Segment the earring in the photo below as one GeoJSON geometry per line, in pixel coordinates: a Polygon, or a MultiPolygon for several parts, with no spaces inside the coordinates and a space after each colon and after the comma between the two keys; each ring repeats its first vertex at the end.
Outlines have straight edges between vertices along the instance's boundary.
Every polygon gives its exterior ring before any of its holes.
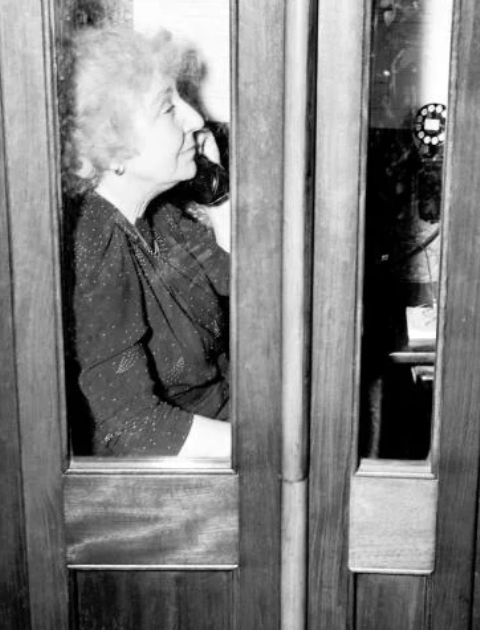
{"type": "Polygon", "coordinates": [[[122,176],[125,172],[125,168],[123,164],[118,164],[114,169],[115,174],[119,176],[122,176]]]}

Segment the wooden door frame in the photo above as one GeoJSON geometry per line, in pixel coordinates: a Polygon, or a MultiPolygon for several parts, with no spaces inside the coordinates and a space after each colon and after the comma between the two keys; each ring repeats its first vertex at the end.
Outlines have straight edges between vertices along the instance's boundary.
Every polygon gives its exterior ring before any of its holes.
{"type": "MultiPolygon", "coordinates": [[[[17,387],[12,394],[12,405],[18,407],[18,426],[14,412],[11,419],[19,431],[21,448],[21,478],[11,477],[17,488],[18,537],[12,541],[24,558],[24,601],[19,605],[33,630],[67,629],[69,625],[63,488],[69,489],[72,480],[62,478],[68,467],[66,442],[58,224],[58,157],[52,69],[55,34],[53,0],[1,0],[0,69],[5,134],[6,212],[11,263],[4,294],[13,296],[12,336],[16,344],[10,347],[17,387]]],[[[280,601],[281,393],[281,236],[283,156],[284,0],[268,0],[260,6],[253,0],[236,0],[231,15],[237,34],[234,46],[235,115],[232,132],[235,146],[233,164],[234,229],[233,308],[233,403],[237,429],[235,461],[238,478],[240,535],[238,552],[239,564],[236,593],[237,629],[278,629],[280,601]]],[[[13,439],[11,446],[17,462],[20,455],[13,439]]]]}
{"type": "Polygon", "coordinates": [[[14,341],[14,360],[15,388],[11,393],[18,411],[16,427],[19,435],[23,514],[18,531],[25,531],[24,552],[28,573],[25,585],[27,628],[68,628],[67,583],[63,529],[62,432],[63,412],[60,332],[61,316],[59,305],[58,246],[56,216],[57,206],[55,132],[52,101],[51,14],[49,5],[42,2],[1,2],[0,9],[2,15],[0,38],[0,69],[4,123],[7,233],[11,276],[4,290],[12,294],[12,337],[14,341]]]}
{"type": "Polygon", "coordinates": [[[317,100],[316,119],[315,200],[313,227],[312,350],[311,383],[309,501],[309,627],[325,630],[346,630],[352,619],[352,603],[353,579],[347,568],[348,545],[348,503],[354,434],[353,411],[355,407],[358,311],[357,302],[358,262],[362,255],[361,244],[362,218],[359,211],[363,198],[362,188],[364,141],[363,119],[365,51],[364,47],[365,3],[325,1],[318,4],[318,45],[316,89],[317,100]]]}
{"type": "Polygon", "coordinates": [[[480,197],[480,132],[478,109],[480,98],[480,73],[477,61],[480,50],[480,6],[473,0],[455,0],[451,68],[445,178],[442,271],[444,280],[440,298],[442,303],[440,360],[437,369],[437,460],[434,464],[438,473],[439,493],[437,520],[437,548],[441,551],[437,557],[432,587],[432,627],[439,630],[467,630],[478,611],[478,600],[474,601],[474,587],[478,588],[475,566],[478,540],[477,533],[478,488],[480,476],[480,383],[478,375],[478,358],[480,351],[480,284],[479,280],[480,258],[480,223],[477,208],[480,197]]]}
{"type": "MultiPolygon", "coordinates": [[[[15,353],[13,299],[11,284],[12,271],[9,238],[4,238],[0,252],[0,344],[2,360],[0,379],[0,416],[2,423],[2,438],[0,442],[0,500],[2,507],[2,518],[0,518],[0,537],[2,552],[0,562],[0,572],[4,589],[0,598],[2,603],[1,616],[5,619],[14,619],[19,627],[30,628],[29,607],[28,571],[25,536],[25,523],[22,486],[20,442],[18,428],[17,382],[15,364],[15,353]]],[[[7,202],[8,198],[2,98],[0,85],[0,234],[7,235],[9,230],[7,210],[7,202]]]]}

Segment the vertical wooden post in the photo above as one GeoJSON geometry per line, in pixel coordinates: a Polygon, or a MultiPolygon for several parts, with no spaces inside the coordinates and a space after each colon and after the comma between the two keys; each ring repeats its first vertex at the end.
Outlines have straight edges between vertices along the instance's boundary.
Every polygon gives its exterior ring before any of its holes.
{"type": "Polygon", "coordinates": [[[344,630],[352,625],[353,581],[347,566],[348,544],[348,505],[352,464],[352,444],[355,434],[356,377],[358,309],[357,281],[359,250],[360,210],[362,199],[363,140],[362,127],[365,109],[364,89],[365,47],[364,26],[369,3],[331,0],[324,0],[318,4],[318,30],[315,191],[313,286],[311,437],[311,455],[309,489],[309,623],[318,630],[344,630]]]}
{"type": "Polygon", "coordinates": [[[287,0],[286,7],[285,49],[285,120],[283,229],[282,294],[282,530],[282,580],[281,627],[285,630],[302,630],[306,624],[307,586],[307,508],[308,486],[306,479],[308,468],[308,405],[306,386],[307,359],[306,352],[307,333],[308,267],[307,222],[309,211],[309,159],[313,136],[309,131],[309,105],[312,99],[309,70],[314,61],[312,50],[313,8],[315,3],[311,0],[287,0]]]}
{"type": "Polygon", "coordinates": [[[3,97],[0,89],[0,233],[3,237],[0,252],[0,422],[2,429],[0,440],[0,502],[2,515],[0,519],[0,617],[6,628],[22,628],[30,630],[28,574],[22,489],[21,458],[18,424],[18,405],[13,312],[12,276],[7,205],[7,186],[4,148],[3,97]]]}
{"type": "Polygon", "coordinates": [[[50,8],[47,1],[29,0],[3,0],[0,5],[0,72],[3,88],[3,106],[5,122],[5,164],[6,168],[8,217],[11,239],[11,261],[13,272],[13,312],[18,402],[19,432],[21,442],[26,549],[29,575],[30,624],[33,630],[67,630],[68,623],[66,566],[64,554],[61,440],[60,417],[60,377],[58,373],[58,342],[61,337],[57,295],[52,288],[58,286],[58,262],[55,219],[56,203],[54,139],[55,132],[52,126],[52,101],[50,8]]]}
{"type": "Polygon", "coordinates": [[[480,222],[478,208],[480,193],[480,128],[478,122],[478,104],[480,100],[480,73],[478,62],[480,51],[480,5],[474,0],[455,1],[449,105],[443,210],[443,230],[442,275],[446,281],[441,300],[444,305],[439,324],[441,334],[440,361],[437,367],[436,401],[440,420],[435,463],[438,467],[439,491],[437,522],[437,550],[432,593],[432,627],[436,630],[466,630],[471,627],[471,612],[475,563],[477,502],[478,496],[480,449],[480,380],[478,376],[478,359],[480,352],[480,222]]]}
{"type": "Polygon", "coordinates": [[[280,623],[281,445],[281,324],[280,317],[281,295],[281,255],[283,194],[284,50],[285,0],[235,0],[233,16],[234,47],[233,102],[233,200],[234,214],[232,299],[232,352],[234,407],[238,439],[235,457],[239,474],[240,510],[240,561],[237,603],[238,630],[278,630],[280,623]]]}

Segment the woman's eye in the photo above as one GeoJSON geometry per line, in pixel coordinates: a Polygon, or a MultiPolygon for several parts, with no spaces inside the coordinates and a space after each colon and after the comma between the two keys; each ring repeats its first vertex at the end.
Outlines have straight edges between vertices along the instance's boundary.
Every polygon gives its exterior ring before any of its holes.
{"type": "Polygon", "coordinates": [[[175,104],[172,103],[165,106],[162,111],[163,114],[167,114],[172,113],[175,109],[175,104]]]}

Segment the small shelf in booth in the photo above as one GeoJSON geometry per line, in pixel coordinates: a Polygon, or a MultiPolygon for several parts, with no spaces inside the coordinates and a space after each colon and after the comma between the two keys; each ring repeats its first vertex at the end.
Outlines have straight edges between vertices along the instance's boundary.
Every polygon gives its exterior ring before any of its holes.
{"type": "Polygon", "coordinates": [[[408,349],[392,352],[389,355],[389,359],[394,363],[416,365],[434,365],[436,353],[433,349],[429,349],[408,349]]]}

